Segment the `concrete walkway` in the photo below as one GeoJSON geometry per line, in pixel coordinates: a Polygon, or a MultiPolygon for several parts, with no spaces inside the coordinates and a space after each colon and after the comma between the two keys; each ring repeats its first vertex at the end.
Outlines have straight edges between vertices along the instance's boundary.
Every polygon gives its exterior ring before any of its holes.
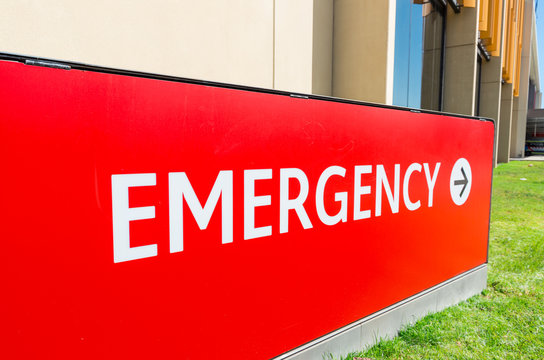
{"type": "Polygon", "coordinates": [[[544,156],[540,155],[532,155],[534,156],[529,156],[522,158],[510,158],[510,161],[544,161],[544,156]]]}

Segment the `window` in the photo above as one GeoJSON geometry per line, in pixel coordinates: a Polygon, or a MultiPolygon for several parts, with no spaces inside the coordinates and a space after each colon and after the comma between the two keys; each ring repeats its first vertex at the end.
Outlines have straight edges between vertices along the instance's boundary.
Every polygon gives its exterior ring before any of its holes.
{"type": "Polygon", "coordinates": [[[439,2],[416,0],[396,0],[396,14],[394,72],[393,103],[395,105],[441,111],[443,61],[444,51],[443,43],[444,37],[444,18],[445,6],[439,2]]]}

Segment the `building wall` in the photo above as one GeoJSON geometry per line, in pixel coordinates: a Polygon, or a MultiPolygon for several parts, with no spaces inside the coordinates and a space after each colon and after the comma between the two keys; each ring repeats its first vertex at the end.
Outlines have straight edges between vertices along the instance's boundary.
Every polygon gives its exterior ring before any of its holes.
{"type": "Polygon", "coordinates": [[[313,1],[313,17],[314,21],[313,28],[312,76],[312,93],[323,95],[332,95],[333,57],[333,43],[334,1],[313,1]]]}
{"type": "Polygon", "coordinates": [[[443,110],[448,112],[457,113],[468,115],[474,115],[476,96],[475,92],[476,82],[477,43],[478,11],[477,7],[467,7],[463,9],[461,14],[458,14],[448,7],[446,25],[446,41],[444,79],[444,91],[443,110]]]}
{"type": "Polygon", "coordinates": [[[495,120],[495,150],[493,162],[496,167],[497,164],[498,146],[499,142],[497,141],[500,129],[500,122],[502,91],[503,86],[502,71],[502,55],[504,51],[504,44],[503,40],[505,32],[503,24],[505,23],[506,14],[503,10],[505,0],[497,0],[494,5],[495,13],[488,6],[479,12],[480,24],[479,24],[481,36],[485,42],[490,52],[490,59],[482,68],[480,108],[480,115],[495,120]]]}
{"type": "MultiPolygon", "coordinates": [[[[500,123],[499,123],[501,111],[501,100],[502,92],[501,61],[500,56],[491,56],[490,61],[484,66],[482,66],[481,92],[480,105],[480,116],[494,119],[495,123],[495,129],[496,137],[499,133],[500,123]]],[[[495,142],[495,152],[493,161],[495,166],[497,163],[498,141],[495,142]]]]}
{"type": "Polygon", "coordinates": [[[281,90],[332,96],[333,46],[333,2],[320,0],[274,0],[273,5],[274,29],[273,28],[274,37],[273,46],[274,50],[273,67],[274,79],[271,87],[281,90]]]}
{"type": "Polygon", "coordinates": [[[393,96],[393,70],[394,48],[395,6],[395,0],[380,1],[336,0],[334,4],[333,78],[333,95],[337,97],[350,98],[360,100],[380,103],[391,104],[393,96]]]}
{"type": "Polygon", "coordinates": [[[539,87],[538,72],[531,69],[538,68],[538,59],[533,50],[536,33],[533,0],[480,0],[479,32],[483,43],[489,50],[491,59],[482,66],[482,88],[485,92],[480,104],[483,111],[481,115],[490,117],[496,120],[496,162],[508,162],[511,157],[523,157],[525,145],[525,130],[527,119],[529,80],[537,84],[535,98],[539,98],[539,87]],[[497,82],[501,82],[500,91],[497,91],[497,82]],[[496,71],[500,64],[501,71],[499,76],[496,71]]]}
{"type": "Polygon", "coordinates": [[[28,1],[0,2],[0,11],[3,20],[0,24],[1,51],[118,68],[298,92],[322,94],[390,104],[392,97],[392,83],[395,0],[375,2],[354,0],[217,0],[213,1],[169,0],[157,0],[152,3],[142,0],[97,1],[85,2],[62,0],[40,1],[28,1]]]}
{"type": "Polygon", "coordinates": [[[0,2],[0,37],[1,51],[12,53],[86,63],[95,65],[199,79],[308,93],[331,95],[332,73],[333,2],[320,0],[258,0],[254,1],[236,0],[192,1],[188,0],[159,0],[152,2],[141,0],[98,1],[86,2],[63,0],[40,1],[28,1],[0,2]]]}
{"type": "Polygon", "coordinates": [[[81,62],[98,65],[202,79],[264,87],[274,87],[274,1],[223,0],[207,1],[178,0],[158,0],[151,2],[143,0],[122,0],[114,1],[26,0],[26,1],[0,1],[0,41],[1,51],[81,62]]]}
{"type": "Polygon", "coordinates": [[[513,84],[509,83],[505,83],[502,87],[501,92],[501,101],[500,110],[499,127],[496,133],[497,151],[497,162],[501,163],[505,163],[509,161],[510,153],[510,144],[511,134],[512,118],[514,101],[513,84]]]}

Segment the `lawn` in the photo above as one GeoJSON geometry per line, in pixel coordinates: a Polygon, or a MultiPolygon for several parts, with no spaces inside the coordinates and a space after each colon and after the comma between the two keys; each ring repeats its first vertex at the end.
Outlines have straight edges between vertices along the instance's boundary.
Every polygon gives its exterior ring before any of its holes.
{"type": "Polygon", "coordinates": [[[425,317],[412,326],[403,329],[395,339],[383,341],[361,353],[350,354],[346,359],[368,358],[375,359],[544,359],[544,162],[517,161],[497,166],[494,172],[488,273],[488,285],[481,295],[475,296],[458,305],[425,317]]]}

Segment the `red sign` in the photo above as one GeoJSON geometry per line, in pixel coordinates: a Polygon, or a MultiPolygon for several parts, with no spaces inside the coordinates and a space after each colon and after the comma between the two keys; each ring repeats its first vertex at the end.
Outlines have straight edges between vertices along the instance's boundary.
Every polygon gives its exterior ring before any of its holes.
{"type": "Polygon", "coordinates": [[[2,151],[2,258],[1,341],[4,358],[98,359],[201,358],[271,358],[326,334],[486,262],[490,203],[494,125],[488,121],[336,101],[96,72],[35,67],[16,63],[0,62],[0,144],[2,151]]]}

